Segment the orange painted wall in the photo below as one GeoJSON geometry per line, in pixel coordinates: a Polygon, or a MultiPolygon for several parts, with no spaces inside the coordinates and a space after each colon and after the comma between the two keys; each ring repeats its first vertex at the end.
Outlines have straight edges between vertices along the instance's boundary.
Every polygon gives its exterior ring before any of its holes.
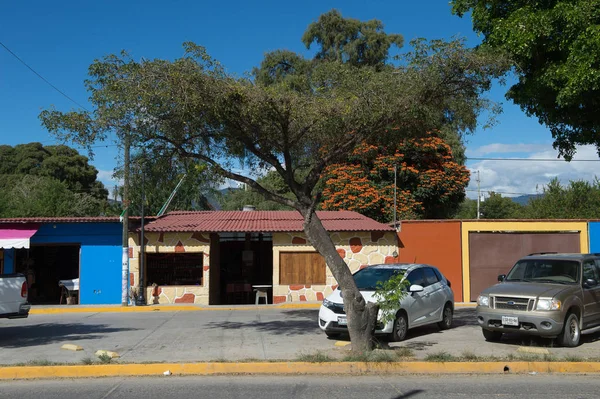
{"type": "Polygon", "coordinates": [[[456,302],[463,302],[461,235],[461,221],[402,221],[398,235],[400,240],[399,245],[400,249],[399,256],[401,262],[430,264],[437,267],[450,281],[456,302]]]}

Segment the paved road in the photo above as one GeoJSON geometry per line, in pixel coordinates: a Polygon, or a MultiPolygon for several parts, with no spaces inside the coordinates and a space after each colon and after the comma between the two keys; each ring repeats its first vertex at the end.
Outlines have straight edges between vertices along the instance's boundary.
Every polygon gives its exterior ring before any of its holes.
{"type": "MultiPolygon", "coordinates": [[[[318,351],[329,353],[333,356],[343,354],[348,348],[334,346],[336,341],[328,339],[319,330],[316,323],[318,311],[314,309],[289,310],[258,307],[248,310],[215,310],[188,312],[120,313],[87,313],[44,315],[32,315],[26,320],[0,320],[0,364],[12,364],[33,361],[71,362],[78,363],[87,358],[92,358],[98,349],[115,351],[121,354],[120,362],[166,362],[244,360],[296,359],[299,354],[318,351]],[[83,347],[85,351],[75,352],[59,349],[65,343],[73,343],[83,347]]],[[[458,356],[468,352],[483,356],[506,356],[514,353],[519,346],[544,346],[555,356],[600,357],[600,334],[584,336],[583,343],[579,348],[552,348],[552,341],[526,338],[514,338],[498,343],[485,342],[475,321],[474,309],[458,309],[455,315],[455,328],[440,332],[436,326],[411,330],[406,341],[390,345],[411,348],[418,359],[443,351],[458,356]]]]}
{"type": "Polygon", "coordinates": [[[424,398],[433,399],[474,398],[547,399],[551,398],[586,399],[598,397],[598,384],[594,377],[564,375],[559,378],[555,376],[536,375],[502,376],[432,376],[334,377],[311,376],[293,377],[231,377],[172,377],[148,378],[107,379],[0,382],[0,397],[8,399],[42,398],[47,399],[105,399],[192,398],[251,398],[270,399],[293,398],[320,398],[337,399],[366,398],[413,399],[424,398]]]}

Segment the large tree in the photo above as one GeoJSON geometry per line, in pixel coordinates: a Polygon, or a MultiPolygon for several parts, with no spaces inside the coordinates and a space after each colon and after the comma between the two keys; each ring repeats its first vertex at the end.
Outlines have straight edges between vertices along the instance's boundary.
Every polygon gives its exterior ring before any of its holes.
{"type": "Polygon", "coordinates": [[[600,216],[600,181],[596,178],[592,183],[585,181],[571,181],[566,185],[562,185],[557,178],[554,178],[544,187],[541,195],[531,198],[524,210],[524,216],[528,218],[537,219],[598,219],[600,216]]]}
{"type": "Polygon", "coordinates": [[[107,191],[97,179],[98,170],[88,163],[88,158],[79,154],[75,149],[62,145],[44,146],[40,143],[30,143],[14,146],[0,145],[0,217],[48,216],[95,216],[108,211],[107,206],[107,191]]]}
{"type": "Polygon", "coordinates": [[[469,171],[453,159],[451,148],[438,135],[431,133],[424,137],[402,139],[387,146],[365,144],[357,147],[347,160],[341,163],[328,166],[325,171],[322,208],[333,210],[344,209],[353,210],[385,223],[392,222],[394,211],[394,169],[396,169],[396,184],[397,218],[411,219],[416,218],[447,218],[454,215],[465,196],[465,189],[469,181],[469,171]]]}
{"type": "MultiPolygon", "coordinates": [[[[371,350],[378,305],[365,301],[355,285],[352,275],[315,212],[321,198],[316,188],[327,166],[343,161],[363,142],[376,135],[389,136],[390,140],[421,136],[426,132],[449,127],[458,131],[470,131],[475,128],[479,114],[491,104],[480,96],[505,69],[486,54],[464,48],[462,42],[416,42],[399,67],[359,66],[330,59],[312,63],[302,77],[294,76],[294,87],[285,79],[269,85],[231,76],[199,46],[187,43],[185,57],[172,61],[159,59],[136,62],[127,57],[111,56],[96,62],[92,68],[96,71],[117,69],[119,73],[98,74],[91,77],[98,91],[104,90],[118,102],[127,104],[134,121],[139,141],[151,146],[156,143],[176,149],[180,155],[203,162],[221,176],[247,184],[268,199],[296,209],[304,218],[304,230],[311,244],[322,254],[343,291],[353,349],[358,351],[371,350]],[[236,172],[240,157],[251,170],[276,170],[293,195],[291,199],[261,186],[256,180],[236,172]],[[129,78],[116,82],[113,77],[121,73],[129,78]]],[[[42,118],[55,133],[67,133],[88,145],[94,138],[85,125],[60,124],[64,115],[57,111],[49,111],[42,118]]],[[[96,108],[94,114],[83,113],[82,120],[88,118],[91,123],[104,110],[96,108]]]]}
{"type": "Polygon", "coordinates": [[[535,116],[550,129],[555,141],[554,145],[565,158],[570,159],[575,152],[575,146],[581,144],[594,144],[600,152],[600,55],[600,8],[596,0],[557,0],[549,1],[507,0],[452,0],[453,12],[460,16],[471,13],[474,31],[483,35],[483,46],[507,53],[513,62],[518,81],[506,94],[529,115],[535,116]]]}

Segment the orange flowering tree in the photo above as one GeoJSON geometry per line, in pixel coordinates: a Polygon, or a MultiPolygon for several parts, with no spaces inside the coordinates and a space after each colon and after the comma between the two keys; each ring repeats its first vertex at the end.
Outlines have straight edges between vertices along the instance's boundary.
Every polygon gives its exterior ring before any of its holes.
{"type": "Polygon", "coordinates": [[[468,169],[454,160],[451,148],[438,134],[431,133],[422,138],[406,139],[398,142],[396,146],[375,145],[364,143],[355,149],[347,161],[329,166],[323,174],[324,180],[322,209],[331,210],[353,210],[382,222],[390,222],[393,218],[394,183],[394,165],[397,167],[397,219],[432,218],[443,218],[450,217],[455,213],[465,196],[465,189],[469,181],[468,169]]]}

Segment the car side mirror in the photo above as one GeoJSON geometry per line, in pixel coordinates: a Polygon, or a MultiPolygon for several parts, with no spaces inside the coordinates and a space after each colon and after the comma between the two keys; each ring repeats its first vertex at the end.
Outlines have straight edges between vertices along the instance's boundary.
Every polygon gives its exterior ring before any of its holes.
{"type": "Polygon", "coordinates": [[[411,285],[409,289],[409,292],[414,293],[418,292],[422,292],[424,289],[424,287],[423,286],[414,284],[415,285],[411,285]]]}
{"type": "Polygon", "coordinates": [[[583,284],[584,288],[590,288],[594,287],[598,285],[598,281],[594,279],[586,279],[583,284]]]}
{"type": "Polygon", "coordinates": [[[504,274],[500,274],[502,275],[498,275],[498,282],[502,282],[506,279],[506,275],[504,274]]]}

